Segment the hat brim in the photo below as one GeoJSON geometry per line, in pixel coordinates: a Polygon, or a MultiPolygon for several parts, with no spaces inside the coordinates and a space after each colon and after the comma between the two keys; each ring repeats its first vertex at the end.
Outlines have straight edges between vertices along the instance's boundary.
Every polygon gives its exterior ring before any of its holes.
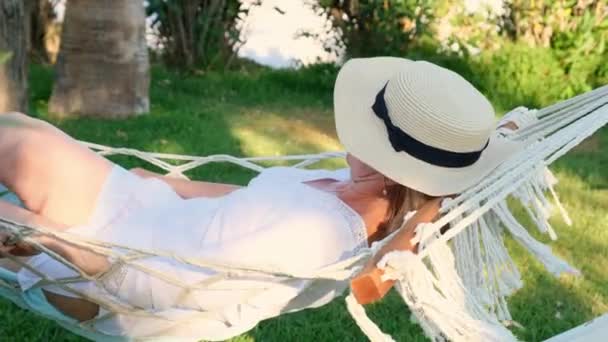
{"type": "Polygon", "coordinates": [[[470,166],[455,168],[437,166],[415,158],[404,152],[396,152],[390,144],[385,125],[375,114],[371,108],[377,94],[392,76],[404,68],[411,67],[412,61],[406,59],[393,57],[376,57],[372,58],[351,59],[340,69],[334,89],[334,105],[336,128],[339,139],[348,152],[394,181],[418,191],[433,196],[442,196],[459,193],[476,184],[509,157],[523,148],[522,143],[510,140],[495,133],[491,137],[488,145],[476,162],[470,166]]]}

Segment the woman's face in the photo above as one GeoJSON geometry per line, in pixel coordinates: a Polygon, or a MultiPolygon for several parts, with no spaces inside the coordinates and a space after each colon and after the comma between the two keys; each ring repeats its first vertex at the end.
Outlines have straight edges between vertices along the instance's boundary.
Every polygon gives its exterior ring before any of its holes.
{"type": "Polygon", "coordinates": [[[374,169],[357,158],[351,154],[347,152],[346,161],[350,168],[351,176],[351,180],[356,180],[364,178],[368,178],[373,175],[380,174],[374,169]]]}

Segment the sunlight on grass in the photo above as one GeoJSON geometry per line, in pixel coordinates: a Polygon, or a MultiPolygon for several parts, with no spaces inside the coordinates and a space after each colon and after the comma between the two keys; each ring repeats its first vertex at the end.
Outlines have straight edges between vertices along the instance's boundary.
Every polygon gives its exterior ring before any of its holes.
{"type": "MultiPolygon", "coordinates": [[[[268,111],[256,110],[247,112],[232,122],[231,129],[232,135],[238,139],[244,155],[253,156],[279,156],[301,154],[311,154],[329,151],[342,151],[343,148],[333,133],[333,120],[327,120],[328,116],[322,113],[306,112],[310,120],[300,119],[301,113],[291,113],[280,115],[268,111]]],[[[333,159],[323,161],[313,166],[317,168],[325,168],[334,169],[347,166],[343,160],[333,159]]],[[[287,162],[263,163],[267,165],[289,165],[288,161],[287,162]]]]}
{"type": "Polygon", "coordinates": [[[255,156],[301,154],[314,153],[326,151],[336,151],[343,150],[342,146],[336,138],[325,133],[310,123],[297,118],[286,118],[269,112],[256,111],[240,118],[240,120],[232,126],[232,130],[233,135],[240,139],[242,149],[245,154],[255,156]]]}

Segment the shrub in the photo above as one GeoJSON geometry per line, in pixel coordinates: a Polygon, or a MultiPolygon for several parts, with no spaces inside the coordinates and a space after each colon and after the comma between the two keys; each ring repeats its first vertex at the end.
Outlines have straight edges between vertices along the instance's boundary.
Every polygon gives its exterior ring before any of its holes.
{"type": "Polygon", "coordinates": [[[311,3],[314,8],[327,15],[333,26],[341,34],[341,41],[348,57],[363,57],[383,55],[404,56],[415,41],[426,33],[427,25],[431,22],[432,16],[433,0],[316,0],[311,3]]]}
{"type": "Polygon", "coordinates": [[[479,86],[499,109],[506,110],[521,105],[533,108],[543,107],[569,96],[569,85],[563,69],[551,49],[545,48],[533,48],[523,44],[507,44],[498,50],[484,53],[472,59],[474,72],[478,78],[479,86]]]}
{"type": "Polygon", "coordinates": [[[237,51],[242,45],[238,20],[248,14],[249,8],[237,0],[179,0],[175,1],[159,0],[148,0],[146,8],[147,14],[152,20],[152,25],[163,59],[167,65],[187,70],[192,70],[196,68],[228,67],[235,58],[237,51]]]}

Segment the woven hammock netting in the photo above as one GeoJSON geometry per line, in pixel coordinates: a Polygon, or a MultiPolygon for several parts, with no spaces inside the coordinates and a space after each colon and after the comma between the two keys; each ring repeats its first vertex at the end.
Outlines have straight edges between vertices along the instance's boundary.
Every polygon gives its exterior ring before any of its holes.
{"type": "MultiPolygon", "coordinates": [[[[521,277],[503,242],[504,235],[508,234],[544,265],[555,276],[563,273],[578,274],[577,270],[551,252],[550,248],[534,239],[512,214],[507,203],[508,197],[518,200],[539,230],[555,240],[556,234],[547,220],[555,207],[567,223],[571,222],[552,187],[557,181],[546,167],[608,122],[608,85],[540,110],[529,110],[520,106],[506,115],[521,127],[515,131],[497,130],[501,137],[522,142],[523,149],[505,161],[480,183],[454,198],[443,201],[440,218],[435,222],[417,226],[415,241],[418,245],[418,253],[395,251],[384,256],[378,265],[385,273],[385,278],[397,280],[395,287],[409,308],[401,313],[412,316],[430,339],[438,341],[513,341],[516,337],[501,323],[512,319],[504,299],[523,286],[521,277]],[[441,228],[447,225],[451,228],[442,232],[441,228]]],[[[110,244],[40,227],[26,226],[0,218],[0,230],[11,234],[13,241],[22,241],[33,244],[43,252],[74,270],[79,276],[56,280],[14,257],[8,258],[41,278],[34,290],[51,284],[99,305],[102,313],[91,321],[79,322],[43,310],[38,299],[33,298],[32,290],[21,291],[15,277],[0,268],[0,295],[23,307],[52,319],[76,333],[94,340],[120,340],[116,337],[103,335],[96,329],[96,325],[117,315],[163,319],[162,314],[143,308],[134,307],[115,298],[93,298],[68,286],[72,283],[87,281],[101,282],[126,264],[182,288],[186,293],[211,286],[214,282],[246,276],[266,277],[277,282],[288,282],[294,279],[321,279],[345,281],[357,275],[366,263],[394,234],[362,251],[354,257],[309,273],[299,273],[284,269],[272,269],[244,264],[224,264],[213,260],[193,259],[174,253],[135,249],[128,246],[110,244]],[[60,256],[32,239],[32,234],[45,234],[108,257],[113,263],[107,272],[92,277],[60,256]],[[198,284],[186,286],[179,280],[134,262],[153,256],[165,257],[182,264],[213,270],[216,275],[198,284]]],[[[259,172],[271,161],[289,162],[292,167],[310,167],[324,159],[345,157],[343,152],[274,157],[239,158],[227,155],[190,156],[143,152],[125,148],[115,148],[82,142],[103,156],[118,155],[134,156],[164,170],[171,176],[183,176],[184,172],[212,163],[231,163],[259,172]]],[[[368,317],[351,294],[346,299],[348,311],[371,341],[392,341],[391,337],[383,333],[368,317]]],[[[232,324],[211,313],[202,311],[190,314],[184,324],[218,319],[223,324],[232,324]]],[[[147,338],[171,340],[171,330],[147,338]]],[[[191,336],[189,340],[205,340],[207,336],[191,336]]],[[[137,335],[121,339],[136,340],[137,335]]]]}

